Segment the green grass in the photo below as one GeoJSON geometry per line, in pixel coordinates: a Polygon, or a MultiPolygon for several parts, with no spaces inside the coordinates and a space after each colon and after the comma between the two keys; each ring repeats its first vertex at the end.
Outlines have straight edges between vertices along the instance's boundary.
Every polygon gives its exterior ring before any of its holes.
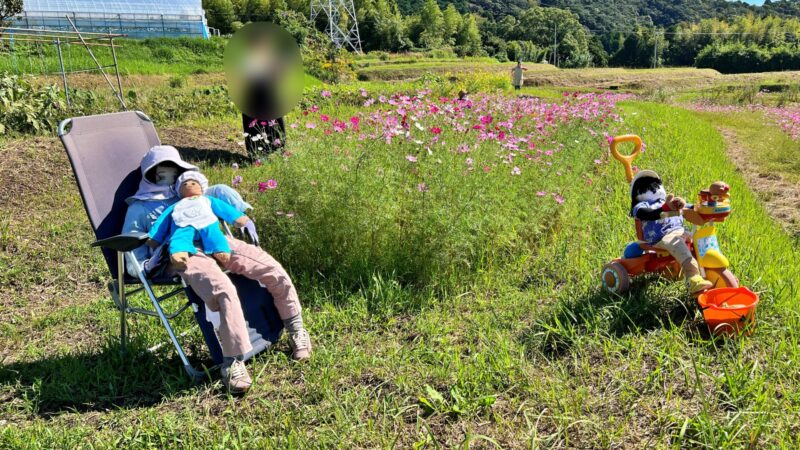
{"type": "MultiPolygon", "coordinates": [[[[115,39],[117,57],[121,74],[183,74],[223,72],[222,57],[227,40],[220,38],[203,39],[199,38],[172,38],[126,39],[115,39]]],[[[0,72],[23,74],[59,73],[60,68],[56,45],[50,44],[36,44],[17,42],[12,52],[4,48],[0,62],[0,72]]],[[[97,68],[85,47],[78,43],[62,45],[62,52],[65,70],[83,70],[97,68]]],[[[114,64],[110,47],[92,46],[91,51],[103,66],[114,64]]]]}
{"type": "MultiPolygon", "coordinates": [[[[456,59],[451,58],[447,59],[417,59],[386,61],[364,62],[358,61],[356,70],[359,80],[402,80],[415,79],[427,74],[436,74],[441,75],[467,73],[507,73],[510,77],[510,70],[516,63],[501,63],[491,58],[466,58],[456,59]]],[[[552,66],[547,64],[527,63],[524,65],[530,70],[526,73],[551,71],[556,69],[552,66]]]]}
{"type": "Polygon", "coordinates": [[[741,142],[749,148],[748,155],[762,173],[770,173],[782,176],[788,180],[795,182],[800,181],[800,142],[793,140],[775,127],[765,126],[770,120],[760,112],[741,112],[737,113],[703,113],[701,114],[719,126],[727,128],[733,131],[741,142]]]}
{"type": "MultiPolygon", "coordinates": [[[[84,245],[90,238],[74,187],[67,181],[57,197],[43,191],[29,198],[33,214],[24,221],[3,221],[3,316],[0,343],[10,361],[0,365],[0,446],[17,448],[128,447],[406,447],[416,446],[588,447],[634,446],[731,448],[797,445],[798,389],[798,248],[773,222],[726,158],[722,139],[707,119],[669,106],[632,102],[624,105],[625,130],[641,134],[649,148],[636,164],[659,170],[671,190],[689,196],[716,178],[731,183],[736,206],[730,220],[720,227],[721,244],[742,282],[762,294],[755,335],[730,342],[708,340],[681,285],[653,279],[635,283],[633,294],[618,299],[599,292],[597,271],[633,238],[633,224],[626,214],[629,194],[617,163],[588,168],[602,152],[595,147],[577,147],[575,157],[584,159],[592,184],[576,183],[548,233],[529,247],[525,262],[488,270],[456,296],[407,289],[390,278],[377,277],[357,292],[307,280],[287,257],[283,260],[298,281],[316,351],[309,365],[292,364],[281,351],[261,355],[249,366],[258,379],[254,390],[243,399],[226,398],[218,384],[190,385],[169,351],[120,359],[114,344],[118,320],[98,281],[105,279],[98,255],[84,245]],[[43,298],[36,300],[37,285],[43,287],[43,298]]],[[[132,325],[134,351],[165,339],[156,323],[138,319],[132,325]]],[[[322,172],[308,160],[308,173],[296,172],[298,186],[322,172]]],[[[290,142],[292,152],[302,153],[314,142],[301,137],[290,142]]],[[[213,180],[226,182],[230,169],[207,166],[213,180]]],[[[245,178],[269,176],[260,168],[244,169],[245,178]]]]}

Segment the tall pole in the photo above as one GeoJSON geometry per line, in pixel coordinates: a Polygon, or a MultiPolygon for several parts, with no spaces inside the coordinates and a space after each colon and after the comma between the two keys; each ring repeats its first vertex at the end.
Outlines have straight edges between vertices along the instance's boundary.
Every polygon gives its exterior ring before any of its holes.
{"type": "Polygon", "coordinates": [[[60,68],[65,95],[67,106],[71,106],[68,88],[66,75],[65,68],[62,55],[62,51],[60,42],[60,38],[56,38],[55,42],[57,49],[57,53],[59,60],[60,68]]]}
{"type": "Polygon", "coordinates": [[[113,38],[109,32],[109,39],[114,66],[116,77],[118,89],[121,95],[122,91],[121,82],[118,63],[113,38]]]}
{"type": "Polygon", "coordinates": [[[653,63],[653,67],[655,70],[658,66],[658,32],[654,32],[654,48],[653,63]]]}
{"type": "Polygon", "coordinates": [[[553,56],[553,65],[558,68],[558,49],[557,28],[557,24],[554,24],[554,35],[553,56]]]}
{"type": "Polygon", "coordinates": [[[127,107],[122,97],[121,92],[117,91],[108,77],[102,66],[97,59],[89,46],[83,37],[80,33],[75,24],[68,15],[66,17],[70,24],[77,34],[77,35],[81,42],[85,47],[90,56],[97,66],[99,70],[118,99],[123,108],[127,111],[127,107]]]}

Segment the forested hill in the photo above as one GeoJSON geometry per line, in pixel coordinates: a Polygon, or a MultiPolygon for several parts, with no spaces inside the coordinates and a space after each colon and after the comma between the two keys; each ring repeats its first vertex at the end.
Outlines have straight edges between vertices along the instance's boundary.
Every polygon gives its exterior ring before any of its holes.
{"type": "MultiPolygon", "coordinates": [[[[535,0],[437,0],[442,9],[449,4],[454,4],[461,13],[469,12],[476,13],[484,17],[491,18],[498,20],[508,15],[516,16],[522,10],[526,9],[533,4],[538,4],[539,2],[535,0]]],[[[411,15],[417,13],[426,0],[397,0],[400,11],[403,15],[411,15]]]]}
{"type": "MultiPolygon", "coordinates": [[[[537,4],[567,9],[578,15],[582,23],[591,30],[605,31],[626,28],[636,24],[667,27],[682,22],[695,22],[708,18],[728,18],[750,12],[800,17],[800,0],[790,0],[766,1],[764,6],[753,6],[737,1],[713,0],[529,0],[437,0],[442,7],[452,3],[462,12],[475,12],[481,15],[498,21],[507,15],[517,16],[519,12],[533,4],[537,4]]],[[[425,0],[396,0],[403,15],[416,14],[425,0]]]]}

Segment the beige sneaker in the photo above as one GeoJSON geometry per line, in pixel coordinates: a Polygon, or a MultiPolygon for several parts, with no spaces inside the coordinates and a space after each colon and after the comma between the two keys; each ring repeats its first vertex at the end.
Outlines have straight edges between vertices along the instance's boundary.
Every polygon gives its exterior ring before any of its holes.
{"type": "Polygon", "coordinates": [[[230,367],[221,367],[222,380],[228,391],[232,394],[241,394],[246,392],[252,386],[252,381],[243,361],[238,360],[234,360],[230,367]]]}
{"type": "Polygon", "coordinates": [[[310,358],[311,350],[312,348],[309,333],[304,329],[295,333],[289,333],[289,340],[290,346],[293,352],[292,356],[294,360],[304,361],[310,358]]]}

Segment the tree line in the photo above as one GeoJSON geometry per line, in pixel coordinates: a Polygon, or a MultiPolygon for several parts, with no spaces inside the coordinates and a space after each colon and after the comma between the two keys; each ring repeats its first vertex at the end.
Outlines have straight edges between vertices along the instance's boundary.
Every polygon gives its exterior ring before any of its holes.
{"type": "MultiPolygon", "coordinates": [[[[392,52],[438,50],[451,51],[458,56],[490,56],[502,61],[546,61],[562,67],[612,66],[633,67],[686,66],[711,67],[725,72],[800,69],[800,0],[767,1],[761,8],[722,0],[602,0],[557,0],[527,1],[458,0],[442,6],[435,0],[354,0],[363,50],[392,52]]],[[[227,35],[250,21],[277,21],[279,15],[292,10],[299,16],[309,17],[309,0],[203,0],[209,25],[227,35]]],[[[314,24],[317,31],[325,28],[325,22],[314,24]]],[[[346,26],[347,15],[342,14],[342,25],[346,26]]]]}

